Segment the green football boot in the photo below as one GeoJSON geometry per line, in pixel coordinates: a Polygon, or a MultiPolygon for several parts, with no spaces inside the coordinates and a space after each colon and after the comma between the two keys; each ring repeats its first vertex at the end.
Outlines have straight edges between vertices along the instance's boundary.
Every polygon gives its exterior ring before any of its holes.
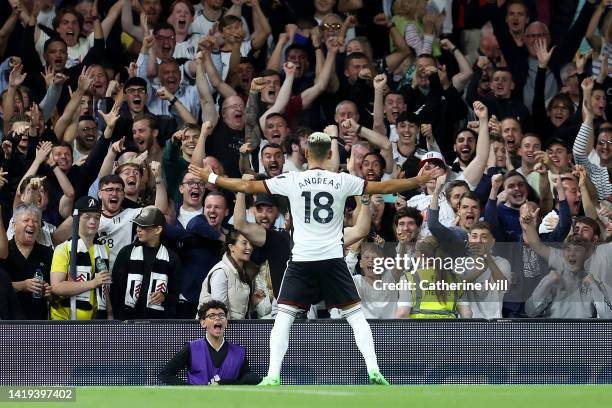
{"type": "Polygon", "coordinates": [[[259,386],[278,386],[281,384],[280,380],[280,376],[274,377],[265,376],[263,379],[258,385],[259,386]]]}
{"type": "Polygon", "coordinates": [[[389,385],[389,383],[379,371],[373,371],[369,373],[368,372],[369,378],[369,380],[370,384],[383,385],[389,385]]]}

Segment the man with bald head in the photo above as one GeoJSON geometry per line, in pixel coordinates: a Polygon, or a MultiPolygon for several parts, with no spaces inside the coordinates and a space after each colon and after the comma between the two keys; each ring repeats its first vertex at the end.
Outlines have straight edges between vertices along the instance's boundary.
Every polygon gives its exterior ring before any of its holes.
{"type": "Polygon", "coordinates": [[[508,69],[512,72],[517,91],[523,91],[523,102],[529,109],[532,105],[536,76],[538,68],[538,61],[535,55],[535,44],[537,40],[544,40],[548,49],[553,45],[557,46],[553,53],[548,66],[545,97],[548,99],[558,92],[559,73],[561,66],[573,60],[587,29],[589,21],[595,9],[596,0],[587,0],[574,22],[565,35],[560,36],[561,41],[557,44],[551,44],[551,38],[548,28],[544,23],[536,21],[529,23],[529,16],[526,0],[509,0],[495,10],[497,6],[491,5],[492,11],[495,16],[492,20],[495,35],[508,65],[508,69]],[[525,34],[520,34],[522,27],[525,34]]]}
{"type": "MultiPolygon", "coordinates": [[[[221,117],[211,134],[206,141],[206,154],[211,155],[218,159],[225,169],[229,177],[242,177],[239,169],[240,153],[240,146],[244,143],[245,111],[245,105],[243,99],[239,96],[230,96],[224,100],[221,109],[221,117]]],[[[193,163],[200,167],[202,163],[193,163]]]]}

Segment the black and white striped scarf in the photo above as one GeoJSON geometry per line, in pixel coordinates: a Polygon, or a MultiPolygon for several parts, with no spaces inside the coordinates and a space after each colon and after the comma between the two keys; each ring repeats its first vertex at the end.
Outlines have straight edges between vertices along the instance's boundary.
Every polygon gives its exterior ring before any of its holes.
{"type": "Polygon", "coordinates": [[[147,296],[146,307],[160,311],[164,311],[163,305],[154,305],[149,303],[149,295],[157,291],[167,293],[168,289],[169,254],[165,246],[161,245],[158,250],[150,272],[144,270],[144,253],[142,243],[135,243],[131,251],[128,270],[130,271],[127,278],[127,284],[124,299],[124,306],[134,309],[141,295],[141,287],[144,279],[145,273],[150,276],[148,288],[145,296],[147,296]]]}

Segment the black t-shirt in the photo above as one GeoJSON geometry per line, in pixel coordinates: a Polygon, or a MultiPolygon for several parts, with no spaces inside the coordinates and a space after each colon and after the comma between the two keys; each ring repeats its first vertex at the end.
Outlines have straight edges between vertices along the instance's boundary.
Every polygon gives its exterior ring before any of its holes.
{"type": "Polygon", "coordinates": [[[259,265],[267,260],[269,263],[271,278],[274,294],[277,298],[279,294],[281,284],[288,261],[291,257],[291,250],[293,245],[291,237],[289,233],[285,231],[279,231],[270,229],[266,231],[266,240],[263,246],[254,248],[251,258],[251,260],[259,265]]]}
{"type": "Polygon", "coordinates": [[[241,174],[239,169],[240,151],[239,153],[240,146],[245,142],[244,130],[235,130],[228,127],[223,120],[219,120],[211,135],[206,139],[206,151],[207,155],[213,156],[221,162],[227,175],[232,178],[240,178],[241,174]]]}
{"type": "Polygon", "coordinates": [[[125,209],[142,208],[142,206],[138,203],[126,197],[122,202],[121,206],[124,210],[125,209]]]}
{"type": "MultiPolygon", "coordinates": [[[[36,270],[39,266],[44,276],[45,282],[50,283],[50,271],[53,254],[53,250],[46,246],[36,243],[29,256],[26,259],[19,250],[14,239],[9,241],[9,253],[7,258],[1,262],[2,267],[6,270],[10,277],[12,282],[22,281],[33,278],[36,270]]],[[[16,293],[26,320],[47,320],[48,316],[47,306],[47,302],[45,298],[33,298],[32,293],[27,291],[16,293]]]]}
{"type": "Polygon", "coordinates": [[[23,315],[16,295],[11,284],[11,280],[6,272],[0,268],[0,320],[10,320],[23,319],[23,315]]]}

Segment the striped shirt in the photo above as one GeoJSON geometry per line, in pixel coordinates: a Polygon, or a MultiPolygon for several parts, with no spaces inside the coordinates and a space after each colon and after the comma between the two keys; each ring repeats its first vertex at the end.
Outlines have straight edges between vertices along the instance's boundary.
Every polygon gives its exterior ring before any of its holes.
{"type": "Polygon", "coordinates": [[[420,30],[414,22],[409,22],[406,26],[404,35],[406,42],[409,46],[415,50],[415,55],[428,54],[432,54],[432,48],[434,37],[430,34],[422,34],[422,30],[420,30]]]}
{"type": "Polygon", "coordinates": [[[574,142],[573,153],[576,163],[584,166],[596,189],[599,200],[605,200],[608,196],[612,195],[612,184],[609,179],[608,169],[594,164],[587,158],[592,146],[588,146],[589,140],[593,140],[593,130],[592,126],[586,123],[583,123],[574,142]]]}

